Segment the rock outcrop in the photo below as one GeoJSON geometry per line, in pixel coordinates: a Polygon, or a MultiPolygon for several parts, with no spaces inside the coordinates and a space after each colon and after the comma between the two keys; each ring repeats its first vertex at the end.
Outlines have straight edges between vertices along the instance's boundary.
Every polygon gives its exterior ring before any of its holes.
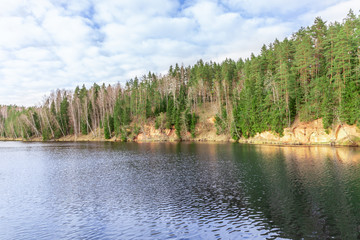
{"type": "Polygon", "coordinates": [[[355,146],[360,145],[360,130],[357,126],[353,125],[352,126],[345,124],[337,124],[331,129],[327,133],[325,129],[323,128],[322,119],[319,119],[314,121],[306,123],[297,120],[293,123],[291,127],[284,129],[284,136],[279,136],[278,134],[268,131],[256,134],[254,137],[247,139],[243,138],[239,141],[245,143],[270,144],[291,144],[318,145],[322,144],[329,145],[351,145],[355,146]]]}
{"type": "MultiPolygon", "coordinates": [[[[238,141],[241,143],[264,144],[289,145],[331,145],[338,146],[342,145],[351,146],[360,146],[360,129],[355,125],[337,124],[327,131],[323,127],[322,119],[320,119],[306,123],[300,122],[297,118],[290,128],[285,128],[283,136],[279,136],[279,134],[269,131],[262,132],[257,134],[253,137],[247,139],[242,138],[238,141]]],[[[225,134],[219,135],[216,134],[215,119],[212,113],[202,114],[202,118],[196,127],[196,137],[192,138],[190,132],[182,131],[181,135],[181,139],[185,141],[215,141],[222,142],[233,141],[230,135],[225,134]]],[[[155,129],[155,122],[151,121],[141,127],[140,135],[130,135],[128,139],[130,141],[144,142],[161,141],[179,141],[175,128],[169,129],[155,129]]],[[[91,133],[88,135],[81,135],[79,136],[69,135],[56,140],[55,141],[120,141],[120,138],[112,137],[111,139],[105,140],[103,134],[103,130],[96,130],[97,134],[91,133]]],[[[15,139],[0,138],[0,140],[35,141],[42,141],[41,137],[26,140],[21,138],[15,139]]]]}

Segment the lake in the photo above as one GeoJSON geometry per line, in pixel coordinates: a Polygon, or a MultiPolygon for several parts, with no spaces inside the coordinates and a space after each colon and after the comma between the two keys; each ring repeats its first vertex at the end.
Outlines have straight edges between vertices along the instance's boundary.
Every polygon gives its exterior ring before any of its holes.
{"type": "Polygon", "coordinates": [[[360,237],[360,149],[354,148],[266,146],[225,143],[114,143],[105,142],[95,143],[42,143],[0,142],[0,239],[276,239],[330,239],[356,239],[360,237]]]}

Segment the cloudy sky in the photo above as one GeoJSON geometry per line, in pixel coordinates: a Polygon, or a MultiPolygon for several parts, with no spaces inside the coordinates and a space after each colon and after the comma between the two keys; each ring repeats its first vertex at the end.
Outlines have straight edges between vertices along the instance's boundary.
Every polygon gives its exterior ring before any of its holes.
{"type": "Polygon", "coordinates": [[[0,0],[0,104],[39,105],[45,95],[56,89],[73,89],[78,85],[84,84],[89,87],[94,83],[123,83],[131,78],[145,74],[149,71],[157,73],[166,73],[170,65],[178,64],[193,65],[198,59],[220,61],[228,57],[235,59],[248,57],[251,52],[258,53],[263,43],[268,44],[276,38],[281,40],[295,32],[302,26],[311,25],[315,17],[320,16],[327,22],[342,21],[351,7],[359,15],[360,4],[359,0],[246,0],[226,0],[222,1],[210,0],[189,1],[184,0],[13,0],[0,0]]]}

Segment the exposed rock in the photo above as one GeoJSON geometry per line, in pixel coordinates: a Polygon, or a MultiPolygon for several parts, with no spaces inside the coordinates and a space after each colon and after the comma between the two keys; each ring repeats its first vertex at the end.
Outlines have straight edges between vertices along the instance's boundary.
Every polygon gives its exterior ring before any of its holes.
{"type": "Polygon", "coordinates": [[[207,121],[210,123],[215,124],[216,119],[214,118],[216,117],[210,117],[212,118],[208,118],[207,121]]]}
{"type": "Polygon", "coordinates": [[[143,125],[143,132],[138,135],[135,140],[136,141],[140,142],[153,141],[177,141],[178,139],[177,135],[176,137],[175,129],[165,129],[163,130],[159,129],[155,129],[154,124],[143,125]]]}
{"type": "Polygon", "coordinates": [[[360,130],[354,125],[352,126],[344,124],[337,124],[333,129],[329,130],[328,135],[323,127],[322,118],[308,123],[301,122],[297,119],[292,125],[291,127],[284,129],[284,134],[281,138],[277,133],[275,133],[268,131],[256,134],[254,137],[247,139],[242,138],[239,142],[256,143],[279,144],[299,144],[314,145],[318,144],[339,145],[360,145],[360,130]]]}
{"type": "MultiPolygon", "coordinates": [[[[302,144],[305,145],[341,145],[356,146],[360,145],[360,130],[356,125],[336,124],[327,134],[323,126],[321,119],[305,123],[296,119],[290,127],[284,129],[284,135],[280,136],[276,133],[269,131],[262,132],[249,139],[242,138],[238,141],[244,143],[265,144],[296,145],[302,144]]],[[[211,116],[212,112],[206,112],[202,117],[202,121],[196,125],[196,137],[192,138],[190,132],[182,131],[181,136],[182,140],[189,141],[232,141],[231,136],[226,134],[216,135],[215,118],[211,116]]],[[[155,129],[155,122],[151,121],[141,127],[141,133],[136,136],[131,135],[128,140],[140,142],[155,141],[179,141],[174,128],[168,129],[155,129]]],[[[102,130],[96,129],[96,131],[87,135],[78,135],[80,136],[68,135],[54,141],[120,141],[120,138],[113,137],[107,140],[104,139],[102,130]]],[[[0,138],[0,140],[35,141],[42,141],[41,137],[30,139],[29,140],[0,138]]]]}

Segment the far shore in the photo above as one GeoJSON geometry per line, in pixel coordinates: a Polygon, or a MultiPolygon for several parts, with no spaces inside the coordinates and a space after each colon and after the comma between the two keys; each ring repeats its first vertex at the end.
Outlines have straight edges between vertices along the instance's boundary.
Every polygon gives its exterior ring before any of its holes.
{"type": "MultiPolygon", "coordinates": [[[[260,145],[283,146],[295,147],[296,146],[300,147],[303,146],[321,146],[344,147],[359,147],[359,145],[355,145],[350,143],[348,144],[344,143],[338,144],[330,142],[316,143],[307,143],[285,142],[279,142],[266,140],[262,141],[250,140],[246,140],[242,139],[238,141],[235,141],[231,139],[227,140],[201,139],[173,140],[169,140],[149,139],[144,140],[129,140],[125,142],[147,143],[156,142],[160,143],[161,142],[168,142],[172,143],[185,142],[192,142],[215,143],[236,143],[243,144],[260,145]]],[[[62,137],[62,138],[45,141],[38,137],[29,139],[15,138],[6,138],[0,137],[0,141],[4,142],[7,141],[30,142],[41,142],[45,143],[58,142],[119,142],[124,142],[120,139],[114,137],[110,139],[97,138],[79,137],[75,139],[75,136],[62,137]]]]}

